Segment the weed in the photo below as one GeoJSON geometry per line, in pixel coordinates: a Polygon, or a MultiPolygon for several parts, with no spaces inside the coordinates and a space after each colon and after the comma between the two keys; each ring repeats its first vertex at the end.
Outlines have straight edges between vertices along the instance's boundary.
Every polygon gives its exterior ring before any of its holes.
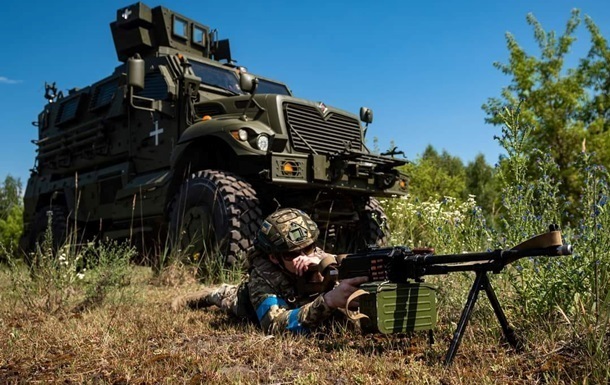
{"type": "MultiPolygon", "coordinates": [[[[521,260],[497,276],[491,277],[501,297],[506,303],[509,317],[532,342],[552,336],[567,341],[556,350],[569,357],[576,352],[587,357],[587,365],[575,365],[572,371],[594,383],[607,383],[610,376],[607,366],[610,348],[610,220],[608,201],[610,194],[610,175],[604,167],[591,163],[595,155],[587,153],[583,143],[583,150],[575,166],[583,180],[582,197],[579,202],[568,202],[561,194],[561,184],[552,177],[557,174],[557,165],[547,153],[536,149],[528,150],[525,145],[527,137],[531,134],[531,127],[522,124],[519,106],[505,110],[502,116],[505,123],[500,136],[496,138],[507,154],[497,164],[497,175],[500,181],[502,197],[502,206],[494,227],[487,224],[476,203],[474,196],[463,203],[449,196],[439,201],[420,201],[412,197],[384,200],[383,204],[392,229],[391,243],[412,246],[434,246],[438,254],[497,248],[509,248],[536,234],[547,231],[549,224],[562,224],[564,240],[574,246],[574,255],[554,258],[530,258],[521,260]],[[568,223],[562,223],[562,213],[580,212],[580,219],[571,217],[568,223]]],[[[469,280],[455,274],[449,277],[435,277],[428,279],[439,286],[439,308],[448,311],[449,317],[440,317],[441,321],[454,321],[469,280]]],[[[488,322],[496,322],[489,308],[483,308],[473,314],[484,331],[488,322]]],[[[557,382],[570,370],[544,371],[543,381],[557,382]]]]}
{"type": "Polygon", "coordinates": [[[73,312],[81,312],[96,306],[99,306],[113,289],[128,286],[130,282],[131,272],[130,261],[137,253],[135,249],[126,243],[120,244],[115,241],[109,241],[89,248],[85,251],[87,268],[83,268],[77,275],[81,280],[80,286],[84,289],[84,298],[73,310],[73,312]]]}
{"type": "MultiPolygon", "coordinates": [[[[81,312],[94,306],[99,306],[112,289],[128,285],[131,269],[129,262],[135,253],[134,249],[126,245],[115,242],[81,244],[65,243],[55,250],[53,236],[51,229],[52,212],[49,212],[47,231],[41,244],[37,245],[36,251],[30,257],[31,265],[26,267],[20,259],[9,258],[9,270],[13,296],[28,309],[48,314],[61,314],[70,309],[77,312],[81,312]],[[80,300],[79,304],[73,308],[74,303],[80,300]]],[[[67,237],[68,241],[76,238],[73,234],[67,237]]]]}

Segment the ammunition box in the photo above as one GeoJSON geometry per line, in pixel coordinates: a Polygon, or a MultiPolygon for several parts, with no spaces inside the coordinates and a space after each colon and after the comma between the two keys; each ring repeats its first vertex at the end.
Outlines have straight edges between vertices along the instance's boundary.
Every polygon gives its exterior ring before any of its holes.
{"type": "Polygon", "coordinates": [[[366,315],[370,318],[361,320],[363,330],[373,332],[380,332],[385,334],[425,330],[429,330],[435,328],[437,315],[436,306],[436,289],[433,285],[422,283],[406,283],[373,282],[362,284],[360,288],[370,293],[359,298],[360,312],[366,315]]]}

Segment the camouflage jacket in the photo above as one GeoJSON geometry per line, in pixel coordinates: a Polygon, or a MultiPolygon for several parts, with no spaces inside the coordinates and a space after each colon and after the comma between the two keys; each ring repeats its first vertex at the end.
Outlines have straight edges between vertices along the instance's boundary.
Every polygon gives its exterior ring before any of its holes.
{"type": "MultiPolygon", "coordinates": [[[[259,256],[251,260],[249,279],[245,283],[248,288],[250,302],[261,326],[268,333],[280,333],[285,330],[296,333],[305,333],[329,318],[333,311],[324,301],[323,293],[312,296],[301,296],[296,289],[296,276],[282,269],[264,256],[259,256]]],[[[317,253],[324,255],[323,251],[317,249],[317,253]]]]}

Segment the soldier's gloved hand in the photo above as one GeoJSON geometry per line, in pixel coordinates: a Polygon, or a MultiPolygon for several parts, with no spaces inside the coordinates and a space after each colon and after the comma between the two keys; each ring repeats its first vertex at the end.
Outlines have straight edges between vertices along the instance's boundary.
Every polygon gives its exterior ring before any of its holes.
{"type": "Polygon", "coordinates": [[[359,285],[363,283],[368,281],[368,277],[355,277],[342,280],[334,289],[324,294],[324,301],[329,307],[334,308],[345,307],[345,306],[350,295],[354,293],[358,289],[359,285]]]}
{"type": "Polygon", "coordinates": [[[301,276],[307,271],[310,266],[317,265],[320,263],[320,259],[318,257],[311,255],[309,256],[301,255],[291,260],[296,270],[297,276],[301,276]]]}

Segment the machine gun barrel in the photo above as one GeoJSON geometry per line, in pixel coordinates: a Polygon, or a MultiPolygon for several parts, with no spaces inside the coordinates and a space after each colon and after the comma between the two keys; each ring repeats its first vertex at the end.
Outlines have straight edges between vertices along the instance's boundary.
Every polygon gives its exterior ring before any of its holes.
{"type": "Polygon", "coordinates": [[[562,243],[561,234],[554,226],[550,226],[551,231],[536,236],[510,249],[499,249],[483,252],[471,252],[456,254],[434,254],[432,249],[412,249],[402,246],[372,249],[348,255],[341,260],[338,269],[338,279],[360,276],[368,276],[370,281],[380,281],[405,282],[409,280],[419,280],[426,275],[438,275],[461,271],[485,271],[498,273],[508,265],[524,257],[559,256],[572,255],[572,245],[562,243]]]}
{"type": "Polygon", "coordinates": [[[572,245],[562,245],[560,246],[536,249],[520,250],[504,250],[500,249],[488,252],[476,253],[470,253],[451,255],[430,255],[406,257],[403,268],[406,271],[398,272],[393,271],[389,272],[389,279],[397,281],[403,281],[407,278],[416,279],[426,275],[441,275],[453,272],[468,271],[489,271],[495,273],[499,273],[505,266],[514,262],[524,257],[547,256],[563,256],[572,254],[572,245]]]}
{"type": "Polygon", "coordinates": [[[457,254],[436,255],[432,254],[407,256],[406,259],[411,260],[418,264],[427,265],[458,263],[481,261],[496,260],[506,265],[524,257],[545,256],[563,256],[572,254],[572,245],[564,245],[541,248],[529,249],[510,249],[506,250],[502,249],[498,249],[486,252],[473,252],[457,254]]]}
{"type": "Polygon", "coordinates": [[[442,263],[457,263],[462,262],[485,261],[491,259],[498,259],[504,261],[508,264],[524,257],[552,257],[572,254],[572,245],[562,245],[535,249],[514,250],[512,249],[508,250],[498,249],[490,251],[472,253],[450,254],[441,254],[437,255],[433,254],[408,256],[407,259],[412,259],[416,262],[425,265],[432,265],[442,263]]]}

